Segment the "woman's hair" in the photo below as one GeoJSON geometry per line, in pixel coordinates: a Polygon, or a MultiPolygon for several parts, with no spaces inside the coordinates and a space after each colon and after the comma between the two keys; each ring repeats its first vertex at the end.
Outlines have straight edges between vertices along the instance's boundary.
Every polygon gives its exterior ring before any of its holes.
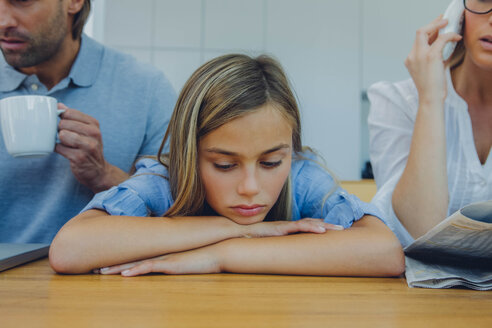
{"type": "Polygon", "coordinates": [[[452,55],[449,63],[449,67],[452,69],[460,65],[463,61],[465,56],[466,50],[463,39],[462,41],[461,39],[457,44],[455,49],[452,55]]]}
{"type": "Polygon", "coordinates": [[[72,37],[74,40],[78,40],[81,36],[83,29],[89,15],[91,8],[91,0],[85,0],[83,6],[79,12],[74,15],[74,18],[72,26],[72,37]]]}
{"type": "MultiPolygon", "coordinates": [[[[464,45],[464,39],[461,39],[457,44],[450,59],[449,63],[449,67],[452,69],[460,65],[463,61],[465,56],[466,50],[465,46],[464,45]]],[[[463,18],[463,21],[461,30],[460,34],[464,36],[465,22],[465,18],[463,18]]]]}
{"type": "MultiPolygon", "coordinates": [[[[232,54],[215,58],[198,68],[185,84],[180,94],[158,153],[158,159],[168,170],[171,193],[175,201],[164,216],[190,216],[203,214],[205,207],[205,193],[199,173],[198,162],[198,144],[201,138],[228,122],[252,112],[267,104],[278,110],[288,121],[292,128],[292,141],[294,154],[302,152],[300,116],[295,96],[291,90],[289,82],[279,63],[270,57],[262,55],[256,58],[238,54],[232,54]],[[169,153],[163,154],[164,147],[169,140],[169,153]]],[[[291,194],[289,177],[284,185],[277,201],[267,216],[267,219],[287,219],[291,217],[291,194]]]]}

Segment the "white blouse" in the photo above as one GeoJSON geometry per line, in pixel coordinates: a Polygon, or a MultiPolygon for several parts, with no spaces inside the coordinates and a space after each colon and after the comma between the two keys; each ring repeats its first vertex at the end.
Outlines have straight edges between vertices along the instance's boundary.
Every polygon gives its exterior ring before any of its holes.
{"type": "MultiPolygon", "coordinates": [[[[410,79],[396,83],[380,82],[372,86],[368,91],[371,107],[368,120],[370,139],[370,157],[378,191],[372,202],[386,215],[392,229],[400,240],[403,246],[410,244],[413,239],[396,217],[392,207],[392,193],[405,168],[410,148],[414,125],[418,109],[418,94],[414,82],[410,79]]],[[[454,90],[449,69],[447,75],[448,94],[445,104],[445,119],[447,154],[447,169],[449,197],[448,215],[471,203],[479,201],[492,200],[492,149],[484,165],[480,161],[476,150],[470,117],[467,104],[454,90]]]]}

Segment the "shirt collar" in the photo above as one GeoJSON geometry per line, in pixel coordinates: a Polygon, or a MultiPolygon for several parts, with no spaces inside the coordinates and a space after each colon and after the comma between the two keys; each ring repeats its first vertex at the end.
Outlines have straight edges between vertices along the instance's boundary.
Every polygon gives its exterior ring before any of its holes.
{"type": "MultiPolygon", "coordinates": [[[[76,85],[82,87],[89,87],[95,82],[100,70],[104,51],[104,47],[94,40],[88,37],[84,34],[81,39],[81,44],[79,52],[68,76],[69,79],[76,85]]],[[[10,92],[16,90],[24,81],[28,76],[16,70],[5,61],[4,57],[0,55],[0,92],[10,92]]]]}
{"type": "Polygon", "coordinates": [[[83,34],[81,40],[80,50],[68,76],[77,86],[84,87],[88,87],[95,83],[101,67],[102,60],[104,53],[104,47],[94,40],[83,34]]]}

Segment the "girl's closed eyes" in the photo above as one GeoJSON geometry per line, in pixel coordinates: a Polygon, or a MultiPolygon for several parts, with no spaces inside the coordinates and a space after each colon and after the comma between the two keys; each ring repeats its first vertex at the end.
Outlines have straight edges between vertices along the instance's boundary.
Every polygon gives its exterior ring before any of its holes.
{"type": "MultiPolygon", "coordinates": [[[[233,163],[229,164],[220,162],[222,163],[214,163],[214,166],[218,169],[223,171],[227,171],[232,169],[238,165],[238,164],[233,163]]],[[[275,168],[281,165],[282,163],[282,161],[280,160],[278,161],[273,162],[271,161],[260,161],[259,164],[264,167],[267,168],[275,168]]]]}

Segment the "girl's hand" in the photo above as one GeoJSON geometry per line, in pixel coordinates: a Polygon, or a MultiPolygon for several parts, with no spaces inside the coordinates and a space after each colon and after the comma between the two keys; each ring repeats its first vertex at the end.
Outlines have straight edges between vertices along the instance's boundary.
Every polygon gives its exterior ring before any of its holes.
{"type": "MultiPolygon", "coordinates": [[[[93,270],[94,273],[105,274],[121,274],[125,276],[132,276],[141,275],[154,272],[169,274],[197,274],[216,273],[221,272],[219,257],[214,251],[214,245],[183,252],[169,254],[149,259],[93,270]]],[[[241,226],[243,233],[243,237],[250,238],[282,236],[299,232],[322,234],[328,230],[344,230],[342,226],[326,223],[319,219],[306,218],[298,221],[284,221],[262,222],[254,224],[241,226]]]]}
{"type": "Polygon", "coordinates": [[[150,273],[179,274],[195,274],[218,273],[221,271],[218,257],[213,251],[213,247],[206,247],[179,253],[175,253],[161,256],[145,260],[133,262],[95,270],[93,272],[107,275],[112,274],[120,274],[124,276],[135,276],[150,273]]]}
{"type": "Polygon", "coordinates": [[[440,16],[428,25],[419,29],[416,34],[416,38],[412,50],[404,62],[417,88],[420,102],[435,104],[439,104],[443,103],[447,95],[447,90],[445,72],[445,65],[442,54],[446,43],[452,41],[457,42],[462,38],[459,34],[453,33],[448,33],[439,35],[439,30],[447,25],[447,21],[440,16]]]}
{"type": "Polygon", "coordinates": [[[250,238],[281,236],[300,232],[311,233],[323,233],[329,230],[343,230],[342,226],[326,223],[320,219],[305,218],[297,221],[283,221],[263,222],[241,226],[243,230],[243,237],[250,238]]]}

